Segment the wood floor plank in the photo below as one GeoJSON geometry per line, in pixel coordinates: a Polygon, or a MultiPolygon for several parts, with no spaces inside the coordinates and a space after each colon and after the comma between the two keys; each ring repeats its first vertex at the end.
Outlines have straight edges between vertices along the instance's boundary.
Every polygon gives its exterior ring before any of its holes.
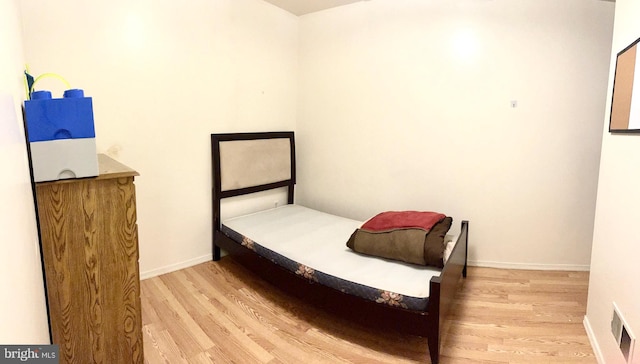
{"type": "MultiPolygon", "coordinates": [[[[179,332],[183,334],[176,335],[175,339],[180,340],[183,345],[188,345],[188,349],[187,355],[191,358],[191,353],[195,351],[195,353],[206,350],[214,345],[213,341],[202,330],[194,319],[172,291],[160,278],[153,281],[156,287],[163,296],[162,305],[166,316],[175,318],[172,320],[164,320],[164,322],[170,332],[179,332]]],[[[173,291],[176,291],[174,287],[173,291]]]]}
{"type": "MultiPolygon", "coordinates": [[[[259,310],[248,311],[245,304],[237,297],[237,292],[240,288],[236,287],[236,291],[231,291],[224,295],[218,295],[217,299],[221,302],[225,310],[223,316],[217,316],[216,319],[226,322],[227,318],[231,318],[234,323],[235,327],[227,325],[227,328],[235,333],[234,337],[241,338],[244,336],[259,337],[271,343],[277,349],[285,348],[287,353],[299,358],[311,357],[309,349],[304,350],[304,343],[300,341],[300,337],[306,330],[301,330],[296,321],[291,318],[289,313],[283,310],[278,312],[260,307],[259,310]],[[283,322],[287,330],[280,330],[283,322]]],[[[193,276],[202,286],[208,286],[209,284],[205,277],[193,276]]],[[[273,355],[279,354],[282,358],[283,354],[274,349],[273,355]]],[[[211,272],[205,269],[197,272],[207,274],[211,272]]],[[[292,358],[286,357],[285,360],[289,360],[292,358]]],[[[223,283],[220,280],[216,283],[223,283]]],[[[309,325],[303,325],[304,328],[309,325]]]]}
{"type": "Polygon", "coordinates": [[[152,363],[162,362],[171,363],[188,363],[185,355],[177,343],[173,340],[173,336],[166,330],[156,330],[151,323],[143,328],[144,335],[143,340],[145,352],[145,362],[152,363]]]}
{"type": "MultiPolygon", "coordinates": [[[[364,363],[429,363],[429,354],[425,338],[401,333],[373,329],[339,319],[307,302],[286,295],[242,267],[232,259],[225,258],[218,262],[210,262],[142,281],[141,291],[145,360],[149,363],[364,363]]],[[[446,324],[442,341],[441,364],[485,363],[597,363],[582,324],[586,308],[588,272],[527,271],[469,267],[468,277],[463,283],[446,324]]]]}

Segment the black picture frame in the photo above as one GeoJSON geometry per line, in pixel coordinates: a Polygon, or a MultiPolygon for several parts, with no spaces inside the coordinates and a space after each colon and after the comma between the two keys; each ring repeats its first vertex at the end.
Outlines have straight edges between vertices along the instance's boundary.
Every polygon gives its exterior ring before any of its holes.
{"type": "Polygon", "coordinates": [[[609,133],[640,133],[640,53],[638,50],[640,37],[633,42],[617,54],[615,70],[609,124],[609,133]],[[639,85],[634,88],[637,78],[639,85]],[[634,96],[634,89],[636,93],[634,96]]]}

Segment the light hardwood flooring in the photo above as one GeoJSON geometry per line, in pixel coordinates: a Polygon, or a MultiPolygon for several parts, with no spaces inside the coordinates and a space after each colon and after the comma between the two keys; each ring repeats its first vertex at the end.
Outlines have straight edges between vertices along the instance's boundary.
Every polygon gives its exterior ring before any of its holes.
{"type": "MultiPolygon", "coordinates": [[[[218,262],[210,262],[142,281],[141,293],[145,362],[152,363],[430,363],[426,338],[394,332],[378,331],[338,319],[302,301],[288,297],[227,257],[218,262]]],[[[582,323],[586,308],[588,272],[525,271],[470,267],[446,326],[440,363],[597,363],[582,323]]]]}

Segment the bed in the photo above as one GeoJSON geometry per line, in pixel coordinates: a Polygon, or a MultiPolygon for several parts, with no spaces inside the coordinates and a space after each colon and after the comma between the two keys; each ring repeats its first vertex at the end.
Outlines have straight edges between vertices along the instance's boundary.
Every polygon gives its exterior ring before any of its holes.
{"type": "Polygon", "coordinates": [[[466,278],[468,234],[468,221],[461,221],[459,233],[446,237],[449,241],[442,268],[400,262],[357,253],[345,246],[347,241],[363,222],[333,215],[294,204],[294,188],[296,181],[295,145],[293,132],[262,132],[211,134],[213,185],[213,261],[221,260],[221,250],[263,278],[287,292],[351,320],[383,327],[390,327],[412,334],[426,336],[431,363],[438,363],[442,328],[447,314],[453,303],[461,276],[466,278]],[[249,196],[275,189],[286,189],[287,204],[231,218],[221,219],[221,200],[245,195],[249,196]]]}

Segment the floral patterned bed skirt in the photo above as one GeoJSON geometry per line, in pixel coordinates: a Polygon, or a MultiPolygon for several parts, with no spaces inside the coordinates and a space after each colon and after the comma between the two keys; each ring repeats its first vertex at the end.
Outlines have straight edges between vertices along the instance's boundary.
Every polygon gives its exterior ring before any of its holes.
{"type": "Polygon", "coordinates": [[[348,294],[356,296],[382,304],[417,311],[427,311],[428,301],[428,297],[423,298],[407,296],[367,286],[349,281],[338,277],[321,272],[292,260],[260,245],[249,238],[240,234],[222,224],[221,232],[232,240],[253,251],[257,254],[309,280],[335,289],[348,294]]]}

